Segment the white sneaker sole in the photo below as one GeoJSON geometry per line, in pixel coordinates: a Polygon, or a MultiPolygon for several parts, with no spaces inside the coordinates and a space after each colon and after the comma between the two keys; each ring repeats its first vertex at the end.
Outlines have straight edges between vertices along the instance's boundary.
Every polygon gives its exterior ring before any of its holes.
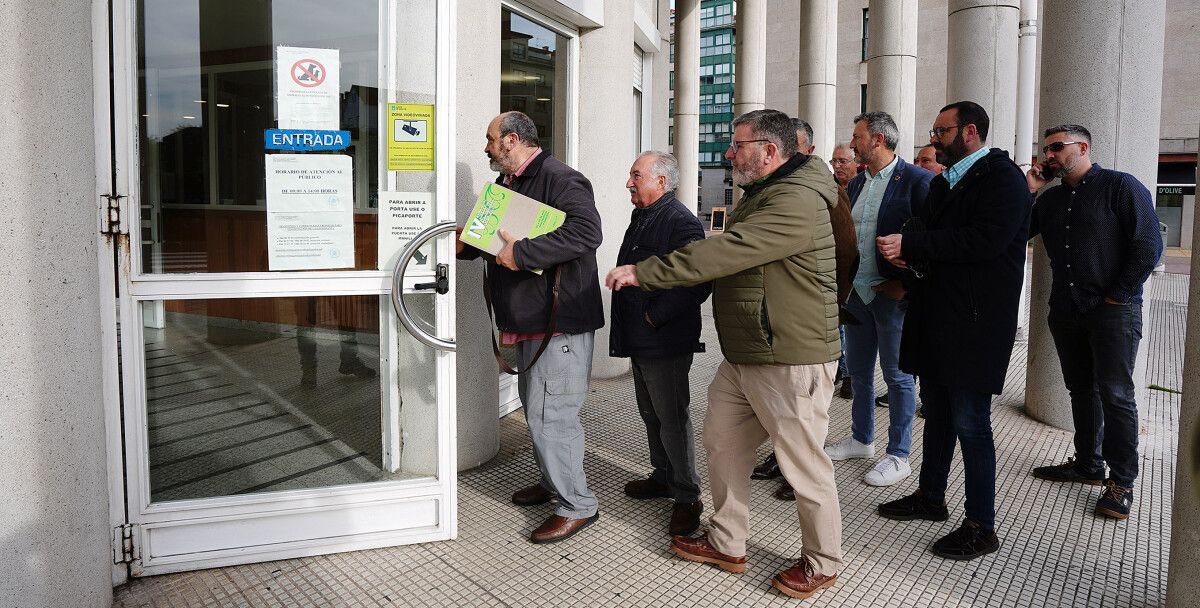
{"type": "Polygon", "coordinates": [[[907,473],[894,477],[873,476],[874,470],[864,476],[863,480],[867,485],[875,487],[885,487],[893,485],[911,476],[911,470],[907,473]]]}

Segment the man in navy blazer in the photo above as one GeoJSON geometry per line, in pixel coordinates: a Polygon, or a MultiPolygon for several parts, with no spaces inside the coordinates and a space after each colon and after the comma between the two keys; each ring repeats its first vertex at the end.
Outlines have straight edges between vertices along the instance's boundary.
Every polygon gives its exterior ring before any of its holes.
{"type": "Polygon", "coordinates": [[[907,304],[901,278],[903,271],[885,260],[876,247],[876,237],[898,233],[927,195],[933,174],[898,157],[894,152],[900,136],[894,118],[883,112],[869,112],[857,116],[851,143],[856,161],[867,166],[847,186],[858,244],[860,262],[845,309],[858,320],[859,325],[845,325],[847,370],[853,385],[851,434],[825,449],[831,459],[874,458],[874,368],[878,357],[888,389],[890,417],[886,453],[863,478],[871,486],[890,486],[912,475],[909,460],[916,400],[913,376],[899,368],[900,344],[907,304]]]}

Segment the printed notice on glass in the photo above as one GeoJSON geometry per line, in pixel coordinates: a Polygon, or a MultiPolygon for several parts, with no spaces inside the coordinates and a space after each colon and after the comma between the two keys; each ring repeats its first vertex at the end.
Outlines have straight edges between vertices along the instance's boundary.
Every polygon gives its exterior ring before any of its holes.
{"type": "Polygon", "coordinates": [[[434,106],[426,104],[414,104],[388,103],[387,130],[388,135],[387,156],[389,171],[434,171],[435,161],[434,132],[434,106]]]}
{"type": "Polygon", "coordinates": [[[279,129],[337,130],[340,126],[339,50],[280,46],[276,50],[275,68],[278,124],[279,129]]]}
{"type": "MultiPolygon", "coordinates": [[[[379,192],[378,250],[379,270],[390,270],[395,268],[401,251],[423,230],[433,225],[434,213],[433,194],[426,192],[379,192]]],[[[431,242],[414,253],[409,269],[426,270],[433,270],[432,253],[433,244],[431,242]]]]}
{"type": "Polygon", "coordinates": [[[354,258],[352,158],[346,155],[266,154],[268,265],[270,271],[354,268],[354,258]]]}

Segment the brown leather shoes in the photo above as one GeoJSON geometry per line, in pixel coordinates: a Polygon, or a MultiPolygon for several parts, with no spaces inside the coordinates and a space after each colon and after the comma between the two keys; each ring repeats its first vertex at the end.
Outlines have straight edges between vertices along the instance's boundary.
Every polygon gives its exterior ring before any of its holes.
{"type": "Polygon", "coordinates": [[[539,484],[536,484],[516,491],[511,497],[512,503],[522,506],[531,506],[543,504],[550,502],[554,494],[539,484]]]}
{"type": "Polygon", "coordinates": [[[743,573],[746,569],[746,556],[737,557],[724,554],[715,549],[709,542],[706,534],[695,538],[683,536],[675,536],[672,541],[672,551],[685,560],[703,563],[711,563],[726,571],[736,573],[743,573]]]}
{"type": "Polygon", "coordinates": [[[772,586],[787,596],[798,599],[805,599],[812,596],[818,591],[831,587],[836,583],[837,575],[823,575],[815,572],[811,564],[806,557],[802,557],[794,566],[779,573],[772,579],[772,586]]]}
{"type": "Polygon", "coordinates": [[[552,543],[565,540],[598,519],[599,512],[588,518],[572,519],[557,515],[553,515],[531,533],[530,540],[536,544],[552,543]]]}
{"type": "Polygon", "coordinates": [[[699,501],[692,503],[682,503],[676,502],[673,507],[672,514],[669,526],[669,531],[672,536],[686,536],[691,534],[697,530],[700,524],[700,517],[703,511],[703,503],[699,501]]]}

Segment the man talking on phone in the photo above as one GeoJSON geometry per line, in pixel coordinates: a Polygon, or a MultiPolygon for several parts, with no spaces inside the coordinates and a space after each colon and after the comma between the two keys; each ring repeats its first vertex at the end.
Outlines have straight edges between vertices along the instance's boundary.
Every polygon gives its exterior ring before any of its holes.
{"type": "Polygon", "coordinates": [[[1132,175],[1101,167],[1090,160],[1091,134],[1082,125],[1066,124],[1045,130],[1044,161],[1031,167],[1026,176],[1030,193],[1035,193],[1057,177],[1061,183],[1044,191],[1033,206],[1030,237],[1040,234],[1051,262],[1052,276],[1048,324],[1056,346],[1065,384],[1070,394],[1075,433],[1075,457],[1057,465],[1036,467],[1032,476],[1051,481],[1104,486],[1095,508],[1096,515],[1125,520],[1133,504],[1133,485],[1138,473],[1138,417],[1133,373],[1142,325],[1141,305],[1143,287],[1164,250],[1151,192],[1132,175]]]}

